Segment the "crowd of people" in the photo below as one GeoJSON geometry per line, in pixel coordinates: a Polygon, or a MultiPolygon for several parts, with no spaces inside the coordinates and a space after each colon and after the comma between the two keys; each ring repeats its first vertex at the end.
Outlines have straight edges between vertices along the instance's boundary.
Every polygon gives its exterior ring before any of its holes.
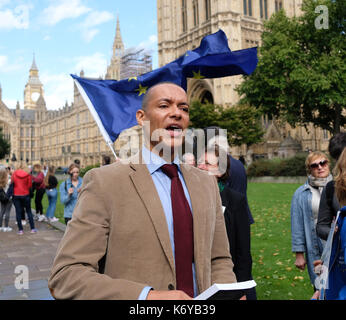
{"type": "MultiPolygon", "coordinates": [[[[176,152],[184,143],[183,132],[188,126],[189,120],[186,93],[180,87],[170,83],[163,83],[150,88],[144,98],[141,109],[137,111],[137,123],[143,127],[144,139],[142,150],[132,158],[105,168],[91,170],[85,175],[81,192],[71,220],[62,240],[52,270],[49,285],[52,295],[59,299],[191,299],[214,283],[252,280],[252,260],[250,246],[250,225],[254,222],[246,196],[247,183],[245,170],[241,161],[234,159],[223,146],[219,135],[205,142],[203,152],[185,152],[181,162],[176,152]],[[114,180],[120,188],[113,189],[114,180]],[[153,134],[159,131],[161,136],[153,134]]],[[[326,154],[312,151],[306,158],[307,182],[297,190],[292,199],[292,251],[296,253],[296,266],[301,269],[308,265],[309,274],[314,282],[314,263],[321,258],[323,243],[315,231],[320,219],[319,206],[327,185],[333,180],[329,167],[330,161],[326,154]]],[[[253,288],[245,291],[243,298],[256,299],[256,292],[253,288]]],[[[342,156],[337,163],[337,167],[346,167],[342,156]]],[[[342,203],[338,201],[338,210],[342,203]]]]}
{"type": "MultiPolygon", "coordinates": [[[[247,200],[247,177],[242,161],[234,159],[229,152],[228,143],[223,140],[218,128],[210,127],[203,130],[214,129],[214,137],[204,141],[202,152],[186,152],[180,159],[175,150],[185,144],[183,133],[189,123],[187,96],[184,90],[173,83],[162,83],[150,88],[143,100],[142,109],[137,111],[137,122],[144,130],[144,144],[139,154],[125,162],[119,161],[109,167],[110,159],[105,159],[102,167],[88,171],[82,180],[79,165],[73,162],[68,169],[69,178],[59,185],[60,201],[64,204],[64,216],[67,227],[52,268],[49,285],[52,296],[59,299],[191,299],[214,283],[227,283],[252,280],[252,266],[250,227],[254,221],[247,200]],[[160,139],[152,139],[154,130],[163,130],[160,139]],[[115,181],[119,187],[114,189],[115,181]]],[[[307,180],[293,195],[291,206],[291,222],[292,250],[295,254],[295,266],[303,271],[307,267],[311,282],[314,287],[314,296],[318,296],[320,288],[316,286],[316,266],[321,259],[327,237],[336,214],[346,203],[346,132],[333,136],[329,145],[329,153],[336,162],[333,177],[330,167],[331,159],[323,152],[310,152],[305,160],[307,180]]],[[[18,167],[9,180],[7,172],[0,171],[0,189],[10,200],[2,202],[0,222],[4,219],[4,231],[8,230],[8,219],[11,202],[15,207],[19,235],[23,233],[24,212],[27,214],[32,232],[37,232],[30,206],[30,190],[35,189],[36,216],[40,222],[48,218],[53,222],[58,193],[58,182],[54,174],[54,167],[49,167],[45,176],[40,165],[35,165],[32,172],[18,167]],[[45,217],[42,206],[42,197],[47,193],[49,204],[45,217]]],[[[244,291],[241,299],[256,300],[256,290],[252,288],[244,291]]]]}
{"type": "MultiPolygon", "coordinates": [[[[56,222],[60,220],[55,215],[59,192],[60,194],[60,200],[64,207],[64,219],[66,224],[71,220],[73,211],[82,185],[83,179],[79,176],[80,170],[80,165],[79,160],[75,160],[69,167],[67,171],[69,177],[59,185],[58,179],[55,174],[55,166],[41,166],[41,164],[34,164],[32,168],[22,163],[18,165],[16,169],[12,167],[4,167],[0,169],[0,231],[5,232],[10,232],[14,229],[9,226],[10,215],[13,205],[16,213],[16,222],[18,229],[17,234],[24,235],[23,227],[28,221],[31,229],[31,233],[36,233],[35,221],[43,222],[42,221],[56,222]],[[45,213],[42,202],[46,193],[48,201],[48,206],[45,213]],[[31,199],[34,199],[35,207],[35,214],[33,215],[31,208],[31,199]]],[[[102,159],[102,165],[106,165],[111,163],[111,158],[105,154],[102,159]]]]}
{"type": "Polygon", "coordinates": [[[62,183],[58,192],[58,180],[55,174],[55,167],[51,166],[43,169],[40,164],[36,164],[31,168],[25,165],[21,164],[15,169],[10,167],[0,169],[0,193],[1,197],[0,226],[0,231],[9,232],[13,230],[9,225],[10,213],[14,205],[16,217],[16,222],[18,229],[17,234],[24,235],[23,227],[29,222],[31,233],[36,233],[35,221],[43,222],[42,221],[56,222],[60,220],[55,215],[59,191],[60,193],[60,199],[64,207],[64,216],[66,225],[71,218],[72,214],[82,183],[82,179],[79,175],[79,165],[73,162],[68,169],[69,178],[62,183]],[[47,196],[48,202],[48,206],[45,213],[42,204],[45,193],[47,196]],[[32,213],[31,204],[31,199],[34,199],[35,207],[35,214],[32,213]]]}
{"type": "MultiPolygon", "coordinates": [[[[306,183],[298,188],[293,196],[291,206],[291,223],[292,251],[296,254],[295,266],[303,271],[307,267],[311,283],[314,288],[313,298],[319,297],[320,289],[316,284],[316,280],[319,273],[315,268],[322,263],[322,255],[325,248],[325,243],[329,235],[332,224],[341,208],[345,206],[346,188],[346,178],[345,174],[346,166],[346,132],[342,132],[332,137],[329,143],[329,154],[336,162],[334,169],[334,181],[330,168],[330,159],[325,153],[319,152],[310,152],[306,159],[306,169],[308,177],[306,183]]],[[[345,263],[343,268],[346,273],[345,263]]]]}

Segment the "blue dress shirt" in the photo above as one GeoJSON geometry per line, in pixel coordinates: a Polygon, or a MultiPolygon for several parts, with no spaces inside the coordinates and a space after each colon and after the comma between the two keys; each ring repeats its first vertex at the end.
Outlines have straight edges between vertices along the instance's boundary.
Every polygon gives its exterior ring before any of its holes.
{"type": "MultiPolygon", "coordinates": [[[[171,179],[165,174],[160,169],[162,165],[167,164],[162,158],[148,150],[147,148],[143,146],[142,151],[142,155],[143,161],[146,165],[152,178],[161,201],[167,223],[173,254],[173,257],[175,257],[174,233],[173,222],[173,218],[171,198],[171,179]]],[[[178,157],[176,157],[173,162],[178,168],[178,175],[183,187],[184,192],[187,200],[190,206],[191,212],[192,212],[191,200],[183,177],[181,173],[180,166],[180,162],[178,157]]],[[[138,299],[142,300],[146,299],[147,295],[151,288],[152,287],[145,287],[142,291],[138,299]]],[[[196,282],[195,267],[193,262],[192,266],[193,270],[194,293],[195,297],[197,294],[197,287],[196,282]]]]}

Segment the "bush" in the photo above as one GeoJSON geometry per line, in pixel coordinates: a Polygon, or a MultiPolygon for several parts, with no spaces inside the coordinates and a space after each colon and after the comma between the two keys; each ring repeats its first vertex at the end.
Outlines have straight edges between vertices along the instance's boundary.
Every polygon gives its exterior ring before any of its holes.
{"type": "Polygon", "coordinates": [[[91,169],[100,167],[100,164],[95,164],[97,165],[90,165],[85,167],[80,170],[80,176],[83,177],[85,176],[83,175],[85,175],[87,171],[91,170],[91,169]]]}
{"type": "Polygon", "coordinates": [[[306,176],[305,161],[307,155],[305,153],[301,153],[291,158],[283,159],[271,159],[273,160],[264,159],[258,160],[254,162],[248,167],[247,172],[249,177],[274,176],[306,176]]]}

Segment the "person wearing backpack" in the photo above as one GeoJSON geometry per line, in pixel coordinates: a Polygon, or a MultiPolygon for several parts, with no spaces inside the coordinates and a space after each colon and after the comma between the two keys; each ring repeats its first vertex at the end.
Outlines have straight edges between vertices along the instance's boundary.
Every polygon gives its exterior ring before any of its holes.
{"type": "Polygon", "coordinates": [[[64,218],[66,225],[72,218],[72,214],[75,206],[77,202],[78,195],[81,189],[83,179],[79,175],[80,170],[78,164],[72,163],[69,167],[68,172],[70,176],[67,180],[62,183],[61,184],[59,189],[60,193],[60,201],[65,205],[64,212],[64,218]]]}
{"type": "Polygon", "coordinates": [[[8,173],[7,169],[1,169],[0,172],[0,231],[7,232],[13,231],[12,230],[12,229],[9,225],[10,212],[12,207],[12,203],[13,185],[9,183],[8,178],[8,173]],[[4,220],[4,228],[3,226],[2,228],[3,223],[4,220]]]}

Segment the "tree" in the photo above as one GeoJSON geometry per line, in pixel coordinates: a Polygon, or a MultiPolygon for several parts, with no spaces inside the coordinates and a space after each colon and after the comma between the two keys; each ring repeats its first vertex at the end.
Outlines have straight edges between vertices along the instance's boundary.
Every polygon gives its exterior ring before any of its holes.
{"type": "Polygon", "coordinates": [[[4,139],[2,132],[2,128],[0,128],[0,159],[2,159],[7,155],[10,153],[10,145],[8,141],[4,139]]]}
{"type": "Polygon", "coordinates": [[[228,140],[231,145],[239,146],[245,143],[248,147],[252,144],[260,142],[264,133],[259,120],[260,116],[260,111],[255,108],[248,105],[238,105],[230,107],[224,107],[208,103],[203,105],[200,101],[195,101],[191,104],[190,111],[190,119],[191,127],[196,128],[203,128],[211,126],[216,126],[227,130],[228,140]]]}
{"type": "Polygon", "coordinates": [[[223,107],[210,103],[203,103],[199,101],[193,101],[189,110],[189,114],[191,126],[195,128],[202,128],[210,126],[217,126],[221,116],[222,111],[223,107]]]}
{"type": "Polygon", "coordinates": [[[248,147],[253,144],[261,142],[264,132],[260,120],[261,112],[255,108],[249,105],[243,105],[239,104],[229,108],[224,108],[221,114],[221,117],[219,121],[219,127],[227,129],[228,139],[231,145],[240,146],[245,143],[248,147]]]}
{"type": "Polygon", "coordinates": [[[262,45],[259,51],[259,60],[257,68],[252,75],[248,76],[237,89],[238,93],[243,96],[241,101],[252,105],[266,113],[286,121],[292,126],[302,125],[307,127],[310,122],[315,126],[327,130],[333,134],[340,132],[340,128],[346,124],[345,114],[346,90],[346,47],[344,21],[346,7],[342,0],[304,0],[302,7],[303,15],[299,17],[288,18],[282,10],[275,14],[264,26],[264,31],[262,35],[262,45]],[[316,10],[323,8],[324,12],[316,10]],[[317,7],[321,4],[325,7],[317,7]]]}

